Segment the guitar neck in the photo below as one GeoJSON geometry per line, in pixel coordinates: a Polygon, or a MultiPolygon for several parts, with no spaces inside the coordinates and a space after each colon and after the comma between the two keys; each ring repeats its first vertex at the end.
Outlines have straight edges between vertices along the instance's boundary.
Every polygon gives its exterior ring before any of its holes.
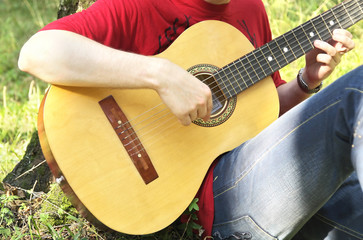
{"type": "Polygon", "coordinates": [[[343,2],[331,9],[321,14],[297,27],[255,50],[227,65],[216,72],[214,76],[220,85],[225,96],[229,98],[234,96],[302,56],[314,48],[313,42],[318,39],[325,41],[331,40],[333,30],[339,28],[346,29],[358,22],[363,18],[363,0],[351,0],[343,2]]]}

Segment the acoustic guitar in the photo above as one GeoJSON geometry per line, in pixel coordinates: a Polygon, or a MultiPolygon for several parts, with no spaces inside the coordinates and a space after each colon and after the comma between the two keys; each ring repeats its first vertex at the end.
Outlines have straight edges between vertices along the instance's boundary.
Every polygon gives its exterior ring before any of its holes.
{"type": "Polygon", "coordinates": [[[363,0],[350,0],[342,3],[330,10],[297,27],[259,48],[255,49],[241,32],[226,23],[212,20],[198,23],[189,28],[166,50],[155,57],[166,58],[182,67],[210,86],[214,103],[211,120],[205,121],[198,119],[189,126],[183,126],[162,102],[154,91],[146,89],[141,90],[69,87],[51,86],[43,100],[39,110],[38,123],[39,136],[44,155],[57,181],[80,213],[95,225],[130,234],[146,234],[155,232],[167,226],[180,216],[195,196],[212,162],[221,154],[234,148],[257,134],[277,118],[279,111],[279,103],[276,89],[270,75],[313,49],[313,40],[320,39],[326,41],[331,39],[332,31],[337,28],[347,28],[362,19],[363,0]]]}

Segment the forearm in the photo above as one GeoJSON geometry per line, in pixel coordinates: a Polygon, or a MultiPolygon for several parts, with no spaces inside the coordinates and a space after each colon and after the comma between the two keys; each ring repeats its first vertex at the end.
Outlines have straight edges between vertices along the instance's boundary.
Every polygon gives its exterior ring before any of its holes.
{"type": "Polygon", "coordinates": [[[155,89],[155,80],[153,77],[160,66],[162,60],[121,51],[105,46],[83,36],[70,32],[58,30],[50,30],[36,33],[23,47],[19,57],[19,68],[23,71],[27,72],[43,80],[52,84],[61,85],[91,87],[151,88],[155,89]]]}
{"type": "Polygon", "coordinates": [[[280,105],[280,115],[284,114],[286,112],[298,104],[306,99],[311,95],[306,93],[299,87],[299,86],[297,82],[296,77],[295,79],[285,84],[279,86],[277,89],[279,97],[280,105]]]}
{"type": "Polygon", "coordinates": [[[164,102],[183,125],[188,125],[197,118],[209,119],[212,107],[212,101],[211,92],[208,86],[179,66],[166,59],[145,56],[112,49],[82,36],[69,32],[57,30],[50,30],[35,34],[23,47],[19,59],[19,68],[51,84],[72,86],[91,87],[134,88],[147,88],[155,90],[164,102]]]}

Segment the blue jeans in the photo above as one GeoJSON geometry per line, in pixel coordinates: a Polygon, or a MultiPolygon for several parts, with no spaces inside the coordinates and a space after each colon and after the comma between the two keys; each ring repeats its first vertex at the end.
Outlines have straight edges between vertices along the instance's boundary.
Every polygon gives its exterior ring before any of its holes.
{"type": "Polygon", "coordinates": [[[363,65],[337,80],[329,86],[286,113],[258,135],[230,152],[222,155],[214,171],[214,181],[213,185],[215,206],[215,215],[212,233],[215,239],[249,239],[253,240],[276,239],[297,239],[327,239],[332,240],[363,239],[363,161],[363,65]]]}

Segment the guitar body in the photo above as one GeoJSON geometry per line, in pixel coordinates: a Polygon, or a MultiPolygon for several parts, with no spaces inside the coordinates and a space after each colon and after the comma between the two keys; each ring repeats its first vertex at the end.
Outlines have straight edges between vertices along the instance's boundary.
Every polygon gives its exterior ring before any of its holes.
{"type": "MultiPolygon", "coordinates": [[[[39,113],[38,125],[40,140],[44,154],[53,173],[78,210],[93,223],[99,223],[117,231],[130,234],[148,234],[159,230],[167,226],[180,216],[195,196],[211,164],[219,155],[236,147],[262,130],[278,117],[279,107],[277,92],[272,80],[269,76],[237,96],[228,111],[230,116],[220,123],[203,126],[196,124],[183,127],[162,102],[156,92],[147,89],[137,90],[68,87],[52,86],[44,98],[39,113]],[[148,183],[144,182],[125,148],[109,122],[99,103],[111,94],[134,129],[152,163],[159,177],[148,183]]],[[[155,57],[166,58],[187,70],[191,68],[199,74],[205,70],[205,64],[220,68],[254,49],[245,36],[228,24],[216,21],[205,21],[190,27],[165,51],[155,57]]],[[[217,116],[215,122],[219,121],[217,116]]]]}

